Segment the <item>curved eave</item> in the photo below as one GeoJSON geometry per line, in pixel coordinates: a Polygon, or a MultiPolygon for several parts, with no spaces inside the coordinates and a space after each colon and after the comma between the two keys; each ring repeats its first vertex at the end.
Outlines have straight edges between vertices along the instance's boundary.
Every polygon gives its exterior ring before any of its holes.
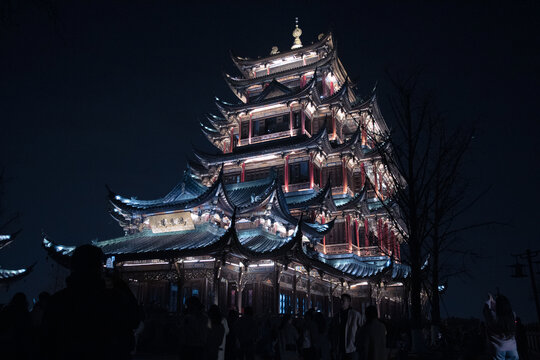
{"type": "Polygon", "coordinates": [[[312,197],[299,202],[292,202],[287,204],[290,209],[306,209],[312,206],[317,206],[322,205],[324,200],[331,189],[330,182],[327,182],[325,186],[315,193],[312,197]]]}
{"type": "Polygon", "coordinates": [[[315,83],[315,77],[313,77],[307,85],[303,88],[293,93],[287,94],[281,96],[273,97],[259,101],[237,104],[232,104],[223,101],[216,97],[216,105],[222,112],[229,113],[244,111],[248,111],[265,105],[270,105],[282,103],[287,103],[291,101],[305,98],[309,97],[314,87],[315,83]]]}
{"type": "Polygon", "coordinates": [[[297,49],[291,50],[262,58],[255,59],[236,56],[230,51],[230,57],[233,62],[243,74],[247,75],[247,72],[245,70],[246,67],[251,67],[260,63],[264,63],[278,59],[296,54],[300,54],[318,49],[327,45],[331,50],[334,47],[333,42],[333,36],[331,32],[329,32],[320,40],[310,45],[307,45],[297,49]]]}
{"type": "Polygon", "coordinates": [[[195,207],[204,204],[213,198],[220,187],[221,183],[221,171],[220,173],[220,177],[201,195],[195,198],[177,201],[156,203],[151,205],[131,204],[121,201],[115,193],[110,193],[109,200],[112,205],[122,211],[132,214],[148,214],[158,212],[179,210],[183,210],[195,207]]]}
{"type": "Polygon", "coordinates": [[[214,128],[219,129],[223,128],[224,127],[228,127],[232,125],[227,119],[220,117],[210,113],[207,113],[205,116],[206,118],[214,128]]]}
{"type": "Polygon", "coordinates": [[[42,240],[42,245],[50,257],[60,264],[65,267],[70,267],[70,258],[72,254],[75,249],[75,246],[69,246],[59,245],[49,240],[47,236],[44,236],[42,240]]]}
{"type": "Polygon", "coordinates": [[[358,193],[346,203],[343,204],[336,207],[336,210],[339,211],[355,209],[361,207],[363,202],[365,201],[367,192],[367,185],[365,184],[361,191],[358,193]]]}
{"type": "MultiPolygon", "coordinates": [[[[225,153],[227,154],[209,154],[193,148],[193,154],[200,162],[206,166],[215,165],[223,163],[236,162],[248,159],[256,155],[277,155],[298,150],[305,151],[309,149],[317,149],[327,153],[331,151],[331,147],[328,138],[326,128],[322,128],[316,136],[309,138],[302,142],[293,145],[259,149],[253,149],[252,151],[225,153]]],[[[266,145],[272,145],[271,141],[266,145]]],[[[242,149],[242,147],[236,149],[242,149]]]]}
{"type": "Polygon", "coordinates": [[[273,73],[267,75],[254,78],[236,78],[231,76],[227,76],[226,79],[231,84],[228,86],[232,86],[238,89],[245,88],[257,84],[270,81],[274,78],[279,79],[277,78],[285,77],[292,74],[299,73],[304,73],[319,68],[324,67],[337,59],[337,53],[335,49],[332,49],[327,55],[327,56],[317,61],[310,64],[304,65],[289,69],[273,73]]]}
{"type": "Polygon", "coordinates": [[[18,230],[17,232],[10,234],[0,235],[0,249],[1,249],[7,246],[12,243],[17,236],[21,231],[22,230],[18,230]]]}
{"type": "Polygon", "coordinates": [[[24,277],[30,273],[33,269],[34,265],[31,266],[26,268],[18,269],[4,269],[0,268],[0,284],[6,284],[20,279],[24,277]]]}

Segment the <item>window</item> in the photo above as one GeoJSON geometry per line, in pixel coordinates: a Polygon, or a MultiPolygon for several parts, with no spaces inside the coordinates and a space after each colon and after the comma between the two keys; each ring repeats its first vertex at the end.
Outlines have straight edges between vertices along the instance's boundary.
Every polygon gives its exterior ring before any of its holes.
{"type": "Polygon", "coordinates": [[[289,184],[295,184],[300,183],[309,182],[309,166],[308,161],[304,161],[296,163],[289,165],[289,184]]]}
{"type": "Polygon", "coordinates": [[[241,138],[243,139],[247,139],[249,136],[249,122],[250,120],[246,121],[243,121],[241,124],[241,138]]]}

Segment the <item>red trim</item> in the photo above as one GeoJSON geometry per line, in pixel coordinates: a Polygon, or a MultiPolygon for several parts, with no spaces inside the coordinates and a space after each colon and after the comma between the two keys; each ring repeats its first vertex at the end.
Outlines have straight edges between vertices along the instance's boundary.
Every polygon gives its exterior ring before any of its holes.
{"type": "Polygon", "coordinates": [[[336,133],[336,125],[335,116],[335,112],[336,111],[332,110],[332,140],[335,140],[337,136],[336,133]]]}
{"type": "Polygon", "coordinates": [[[334,93],[334,89],[333,82],[330,82],[330,95],[333,95],[334,93]]]}
{"type": "Polygon", "coordinates": [[[240,181],[243,182],[245,181],[245,163],[243,162],[241,166],[241,177],[240,181]]]}
{"type": "Polygon", "coordinates": [[[343,194],[346,194],[347,192],[348,181],[347,180],[347,168],[346,164],[347,160],[345,157],[342,160],[342,172],[343,182],[342,180],[343,186],[343,194]]]}
{"type": "MultiPolygon", "coordinates": [[[[323,253],[326,254],[326,236],[323,236],[323,253]]],[[[325,219],[324,214],[322,214],[321,223],[321,224],[325,224],[325,219]]]]}
{"type": "Polygon", "coordinates": [[[285,155],[284,173],[284,178],[285,192],[288,192],[289,190],[289,170],[288,165],[289,155],[287,155],[286,157],[285,155]]]}
{"type": "Polygon", "coordinates": [[[352,241],[350,225],[350,215],[347,215],[346,218],[346,237],[348,244],[349,252],[352,252],[352,241]]]}
{"type": "Polygon", "coordinates": [[[303,135],[305,132],[305,117],[304,106],[302,106],[301,113],[301,134],[303,135]]]}
{"type": "Polygon", "coordinates": [[[368,220],[366,217],[364,220],[364,238],[365,246],[368,247],[370,246],[369,241],[369,227],[368,220]]]}
{"type": "Polygon", "coordinates": [[[358,247],[360,247],[359,240],[359,226],[358,219],[355,219],[355,229],[356,245],[358,247]]]}
{"type": "Polygon", "coordinates": [[[310,189],[312,189],[314,188],[314,167],[313,160],[314,154],[310,152],[309,169],[310,187],[310,189]]]}
{"type": "Polygon", "coordinates": [[[234,128],[231,128],[230,133],[230,151],[232,154],[234,147],[234,128]]]}

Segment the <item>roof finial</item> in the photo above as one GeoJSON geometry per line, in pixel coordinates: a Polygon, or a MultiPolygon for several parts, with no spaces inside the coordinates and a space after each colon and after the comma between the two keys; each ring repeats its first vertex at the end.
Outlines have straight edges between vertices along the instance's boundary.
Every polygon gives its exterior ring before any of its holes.
{"type": "Polygon", "coordinates": [[[296,17],[295,20],[296,26],[295,24],[295,29],[294,29],[292,34],[295,39],[294,38],[293,47],[292,45],[291,49],[297,49],[302,47],[303,46],[301,41],[300,38],[301,34],[302,36],[302,31],[298,26],[298,17],[296,17]]]}

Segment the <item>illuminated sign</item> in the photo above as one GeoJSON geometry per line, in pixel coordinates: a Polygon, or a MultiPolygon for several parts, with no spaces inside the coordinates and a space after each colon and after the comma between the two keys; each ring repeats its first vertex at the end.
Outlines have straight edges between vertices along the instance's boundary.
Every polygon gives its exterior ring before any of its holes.
{"type": "Polygon", "coordinates": [[[149,222],[151,229],[153,233],[161,233],[177,231],[191,230],[195,229],[191,216],[190,212],[178,212],[169,214],[161,215],[156,215],[149,218],[149,222]]]}

